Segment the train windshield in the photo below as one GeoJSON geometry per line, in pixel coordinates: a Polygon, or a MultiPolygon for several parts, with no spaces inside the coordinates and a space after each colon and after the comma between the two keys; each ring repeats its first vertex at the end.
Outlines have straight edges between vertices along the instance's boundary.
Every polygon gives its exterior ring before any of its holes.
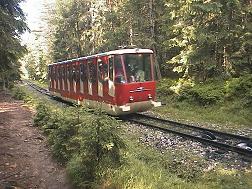
{"type": "Polygon", "coordinates": [[[151,54],[125,54],[124,57],[124,63],[126,74],[127,79],[128,83],[137,82],[151,81],[152,80],[151,73],[151,54]]]}

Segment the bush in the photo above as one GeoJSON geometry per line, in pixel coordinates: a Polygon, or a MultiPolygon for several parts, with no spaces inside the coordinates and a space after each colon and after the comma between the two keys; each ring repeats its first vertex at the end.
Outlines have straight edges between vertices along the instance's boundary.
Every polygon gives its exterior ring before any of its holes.
{"type": "Polygon", "coordinates": [[[184,88],[180,93],[177,99],[180,101],[181,101],[185,100],[196,104],[202,106],[207,106],[216,104],[218,102],[223,100],[224,98],[224,91],[223,86],[215,83],[211,83],[213,84],[198,84],[190,88],[184,88]]]}
{"type": "Polygon", "coordinates": [[[42,126],[46,124],[49,120],[51,116],[52,112],[48,106],[41,102],[36,106],[36,109],[37,111],[35,116],[33,120],[33,125],[36,126],[42,126]]]}
{"type": "Polygon", "coordinates": [[[165,95],[170,95],[174,94],[174,92],[170,87],[174,85],[175,81],[167,78],[162,79],[158,84],[157,87],[157,94],[160,95],[167,96],[165,95]]]}
{"type": "Polygon", "coordinates": [[[167,170],[169,172],[173,174],[174,174],[180,178],[184,179],[189,182],[193,182],[198,181],[201,177],[203,173],[203,166],[204,166],[202,162],[197,162],[196,160],[197,164],[193,159],[187,158],[189,159],[185,159],[182,155],[181,158],[177,156],[177,157],[172,160],[174,161],[168,160],[166,163],[164,160],[164,166],[167,170]]]}
{"type": "Polygon", "coordinates": [[[79,111],[79,109],[73,108],[67,108],[65,112],[59,111],[53,111],[46,105],[39,103],[36,115],[34,119],[34,124],[41,127],[48,136],[52,149],[52,153],[57,160],[64,164],[67,164],[68,173],[72,179],[73,183],[78,187],[92,187],[94,183],[98,183],[102,181],[109,170],[113,170],[119,167],[122,163],[122,149],[126,147],[119,135],[118,121],[111,117],[103,114],[94,115],[84,111],[79,111]]]}
{"type": "Polygon", "coordinates": [[[78,183],[77,186],[82,187],[86,186],[89,182],[90,185],[96,181],[101,181],[109,171],[118,168],[122,163],[122,150],[126,147],[123,141],[119,136],[119,132],[118,123],[115,119],[109,116],[101,114],[103,115],[94,116],[94,115],[87,117],[85,121],[81,123],[79,128],[78,133],[73,140],[80,145],[79,153],[75,155],[68,165],[68,169],[74,183],[78,183]],[[82,164],[79,166],[84,168],[78,171],[73,168],[78,164],[82,164]],[[83,182],[78,182],[81,180],[83,182]]]}
{"type": "Polygon", "coordinates": [[[73,143],[71,139],[75,136],[78,131],[78,121],[75,117],[70,115],[66,113],[60,114],[62,113],[55,113],[54,115],[49,121],[43,128],[45,130],[49,133],[49,142],[52,146],[54,158],[55,156],[59,162],[63,163],[67,163],[73,155],[73,153],[75,153],[79,151],[79,144],[77,143],[73,143]]]}
{"type": "Polygon", "coordinates": [[[26,96],[26,94],[22,88],[18,87],[13,87],[12,90],[12,95],[14,99],[19,100],[25,100],[26,96]]]}
{"type": "Polygon", "coordinates": [[[68,163],[67,168],[67,172],[71,179],[71,180],[76,187],[83,188],[95,188],[98,184],[95,183],[95,176],[96,178],[95,171],[95,160],[94,162],[91,158],[83,157],[82,154],[76,154],[68,163]]]}
{"type": "Polygon", "coordinates": [[[226,92],[226,99],[231,100],[235,99],[233,98],[238,98],[242,100],[244,104],[249,106],[252,105],[252,75],[250,74],[238,78],[234,78],[226,82],[225,88],[226,92]]]}

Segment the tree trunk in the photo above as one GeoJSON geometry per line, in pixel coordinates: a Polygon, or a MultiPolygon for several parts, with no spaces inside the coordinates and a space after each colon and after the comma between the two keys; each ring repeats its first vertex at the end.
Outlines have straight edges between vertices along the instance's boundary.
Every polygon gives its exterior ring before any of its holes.
{"type": "Polygon", "coordinates": [[[230,71],[232,68],[232,66],[228,59],[228,55],[226,47],[224,45],[223,50],[223,69],[225,73],[227,76],[230,75],[230,71]]]}
{"type": "MultiPolygon", "coordinates": [[[[149,0],[149,13],[150,21],[150,25],[151,39],[154,41],[155,41],[155,25],[154,10],[154,0],[149,0]]],[[[152,50],[153,49],[155,57],[156,57],[157,51],[156,53],[156,48],[155,43],[153,43],[151,46],[152,50]]]]}
{"type": "Polygon", "coordinates": [[[6,89],[6,82],[4,77],[3,79],[3,88],[4,92],[6,89]]]}

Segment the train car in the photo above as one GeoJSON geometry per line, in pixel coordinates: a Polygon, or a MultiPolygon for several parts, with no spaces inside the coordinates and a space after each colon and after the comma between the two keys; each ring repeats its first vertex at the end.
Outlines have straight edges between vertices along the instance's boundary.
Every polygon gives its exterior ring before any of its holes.
{"type": "Polygon", "coordinates": [[[155,65],[153,55],[153,51],[149,49],[124,49],[111,51],[104,53],[68,60],[51,64],[48,67],[49,90],[51,94],[67,101],[73,102],[81,105],[85,105],[92,108],[100,107],[110,115],[123,115],[138,112],[142,112],[161,105],[161,103],[155,101],[156,97],[156,80],[158,71],[155,65]]]}

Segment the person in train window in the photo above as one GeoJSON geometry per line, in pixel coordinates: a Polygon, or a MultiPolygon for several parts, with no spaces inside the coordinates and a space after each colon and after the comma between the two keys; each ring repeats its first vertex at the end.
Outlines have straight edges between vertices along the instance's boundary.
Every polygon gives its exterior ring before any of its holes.
{"type": "Polygon", "coordinates": [[[144,74],[145,74],[143,70],[139,69],[138,71],[137,69],[136,76],[136,81],[141,82],[145,81],[145,79],[143,78],[145,78],[144,74]]]}
{"type": "Polygon", "coordinates": [[[122,67],[118,68],[116,68],[115,71],[115,82],[118,83],[125,83],[126,81],[125,80],[124,73],[122,67]]]}
{"type": "Polygon", "coordinates": [[[134,72],[134,68],[133,64],[128,64],[128,75],[127,73],[128,77],[128,82],[131,83],[137,81],[135,79],[134,72]]]}
{"type": "Polygon", "coordinates": [[[119,57],[115,57],[114,61],[115,71],[115,82],[118,83],[126,83],[125,77],[122,65],[119,57]]]}

